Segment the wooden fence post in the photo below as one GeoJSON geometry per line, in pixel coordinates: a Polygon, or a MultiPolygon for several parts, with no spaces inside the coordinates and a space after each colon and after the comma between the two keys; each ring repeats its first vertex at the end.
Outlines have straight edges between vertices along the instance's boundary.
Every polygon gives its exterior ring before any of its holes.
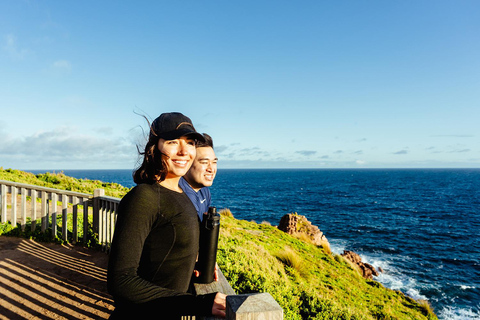
{"type": "Polygon", "coordinates": [[[65,241],[69,240],[68,239],[68,230],[67,226],[68,210],[68,199],[67,195],[63,194],[62,195],[61,199],[62,203],[62,239],[65,241]]]}
{"type": "Polygon", "coordinates": [[[1,223],[6,223],[8,218],[7,215],[7,186],[3,184],[0,187],[0,207],[1,223]]]}
{"type": "Polygon", "coordinates": [[[87,243],[88,225],[88,214],[89,200],[85,198],[82,199],[83,211],[83,243],[86,247],[87,243]]]}
{"type": "Polygon", "coordinates": [[[22,187],[21,190],[21,226],[22,232],[25,231],[26,222],[27,214],[27,202],[26,200],[27,196],[27,192],[26,188],[22,187]]]}
{"type": "Polygon", "coordinates": [[[100,201],[99,197],[101,197],[105,195],[105,190],[103,189],[96,189],[94,190],[93,207],[93,232],[99,234],[100,220],[100,201]]]}
{"type": "Polygon", "coordinates": [[[72,196],[72,202],[73,206],[72,213],[72,233],[73,239],[72,241],[74,244],[78,242],[78,206],[79,200],[78,202],[78,197],[74,196],[73,198],[72,196]]]}
{"type": "Polygon", "coordinates": [[[52,223],[51,227],[52,235],[52,239],[55,239],[57,235],[57,221],[58,209],[57,205],[58,199],[58,194],[52,192],[51,196],[51,200],[52,204],[51,203],[52,209],[51,215],[52,223]]]}
{"type": "Polygon", "coordinates": [[[11,188],[11,222],[12,226],[16,227],[17,225],[17,196],[18,192],[17,187],[13,186],[11,188]]]}
{"type": "Polygon", "coordinates": [[[41,196],[41,231],[44,233],[48,225],[48,209],[49,205],[48,204],[47,193],[46,191],[42,191],[41,196]]]}
{"type": "Polygon", "coordinates": [[[34,188],[33,190],[32,188],[31,193],[31,231],[34,232],[36,228],[36,222],[37,216],[36,218],[37,204],[36,202],[37,198],[37,192],[34,188]]]}
{"type": "Polygon", "coordinates": [[[255,319],[264,320],[279,320],[283,319],[283,310],[269,293],[259,293],[255,294],[244,294],[227,296],[226,320],[251,320],[255,319]]]}

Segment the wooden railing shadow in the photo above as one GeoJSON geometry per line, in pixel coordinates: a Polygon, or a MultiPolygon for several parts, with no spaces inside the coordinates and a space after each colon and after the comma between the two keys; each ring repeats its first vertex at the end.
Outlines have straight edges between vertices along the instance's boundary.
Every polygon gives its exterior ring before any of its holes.
{"type": "Polygon", "coordinates": [[[0,244],[0,314],[9,319],[107,319],[113,309],[113,300],[106,290],[106,267],[108,256],[101,251],[93,257],[91,252],[77,246],[72,247],[49,244],[43,244],[30,240],[1,236],[0,244]]]}

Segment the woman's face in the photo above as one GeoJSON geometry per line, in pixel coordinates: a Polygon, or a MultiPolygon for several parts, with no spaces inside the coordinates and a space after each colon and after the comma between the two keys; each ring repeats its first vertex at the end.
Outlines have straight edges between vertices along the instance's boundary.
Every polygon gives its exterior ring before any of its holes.
{"type": "Polygon", "coordinates": [[[160,139],[158,145],[158,150],[162,153],[162,157],[165,161],[167,165],[167,174],[166,178],[173,178],[180,177],[186,174],[191,166],[196,155],[195,140],[187,137],[181,137],[178,139],[172,140],[168,140],[160,139]]]}

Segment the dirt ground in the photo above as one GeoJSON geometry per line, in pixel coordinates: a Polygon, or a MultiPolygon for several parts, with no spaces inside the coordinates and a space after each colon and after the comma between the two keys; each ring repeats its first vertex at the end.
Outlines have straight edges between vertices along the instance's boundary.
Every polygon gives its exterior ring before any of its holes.
{"type": "Polygon", "coordinates": [[[32,240],[4,236],[0,236],[0,319],[107,319],[113,309],[113,301],[106,288],[106,280],[108,257],[106,253],[80,247],[37,242],[32,240]]]}

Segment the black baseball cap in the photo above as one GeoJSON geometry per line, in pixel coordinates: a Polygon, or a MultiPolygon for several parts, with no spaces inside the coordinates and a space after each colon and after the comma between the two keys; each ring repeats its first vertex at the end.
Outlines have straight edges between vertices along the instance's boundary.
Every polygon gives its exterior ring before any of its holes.
{"type": "Polygon", "coordinates": [[[185,136],[204,142],[205,140],[203,136],[196,131],[192,123],[191,119],[181,113],[177,112],[172,112],[168,113],[163,113],[153,121],[151,127],[150,136],[154,135],[160,138],[167,140],[173,140],[185,136]]]}

